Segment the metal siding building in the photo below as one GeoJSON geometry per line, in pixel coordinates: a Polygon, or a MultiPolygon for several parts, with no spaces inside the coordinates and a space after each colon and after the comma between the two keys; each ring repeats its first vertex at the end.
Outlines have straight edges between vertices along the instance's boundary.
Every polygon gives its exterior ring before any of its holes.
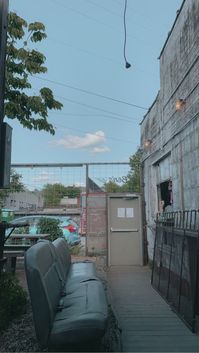
{"type": "Polygon", "coordinates": [[[199,208],[199,59],[199,0],[184,0],[180,9],[177,13],[176,19],[160,54],[160,90],[154,102],[141,123],[141,146],[144,146],[144,142],[148,139],[151,143],[149,148],[143,151],[142,159],[144,174],[144,194],[146,205],[147,237],[149,258],[151,259],[153,255],[153,251],[155,231],[155,222],[156,213],[166,207],[172,211],[195,209],[199,208]],[[177,100],[181,106],[176,109],[176,104],[177,100]]]}

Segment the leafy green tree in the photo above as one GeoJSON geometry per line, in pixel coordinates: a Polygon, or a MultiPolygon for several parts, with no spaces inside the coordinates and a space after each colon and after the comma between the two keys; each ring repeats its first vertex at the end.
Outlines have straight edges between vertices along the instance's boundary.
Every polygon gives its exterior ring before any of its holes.
{"type": "Polygon", "coordinates": [[[22,182],[22,175],[18,174],[14,169],[11,169],[11,179],[9,193],[12,192],[18,192],[25,191],[25,188],[23,183],[22,182]]]}
{"type": "Polygon", "coordinates": [[[65,186],[61,184],[57,183],[55,184],[47,184],[43,187],[42,194],[42,195],[44,199],[44,205],[50,207],[54,207],[59,205],[60,203],[61,198],[64,197],[65,193],[65,186]]]}
{"type": "Polygon", "coordinates": [[[117,192],[121,192],[121,186],[117,184],[118,183],[111,181],[109,181],[104,184],[104,188],[105,192],[112,193],[117,192]]]}
{"type": "Polygon", "coordinates": [[[75,198],[80,196],[81,190],[81,189],[75,186],[68,186],[67,188],[66,186],[65,192],[66,190],[66,195],[64,196],[68,196],[70,198],[75,198]]]}
{"type": "Polygon", "coordinates": [[[130,157],[130,165],[131,169],[127,176],[127,181],[122,187],[122,191],[126,191],[139,192],[141,191],[140,182],[140,174],[141,156],[141,151],[142,150],[138,149],[135,154],[130,157]]]}
{"type": "Polygon", "coordinates": [[[16,192],[24,191],[25,189],[24,185],[21,180],[22,178],[23,177],[19,174],[13,169],[11,169],[11,175],[10,184],[10,188],[8,189],[4,189],[0,190],[0,207],[2,207],[6,198],[9,194],[9,193],[16,192]]]}
{"type": "Polygon", "coordinates": [[[140,176],[141,156],[141,151],[142,150],[138,149],[135,154],[131,155],[129,160],[130,166],[130,170],[126,177],[124,177],[124,181],[121,185],[111,180],[105,183],[103,189],[104,187],[105,192],[113,193],[116,192],[139,192],[141,191],[140,182],[140,176]]]}
{"type": "Polygon", "coordinates": [[[5,107],[5,116],[11,119],[17,119],[23,127],[36,130],[43,130],[54,134],[55,132],[52,124],[48,123],[47,119],[49,110],[62,108],[62,104],[54,99],[53,92],[48,88],[44,87],[40,89],[38,95],[28,95],[29,91],[32,87],[29,79],[31,75],[43,73],[47,73],[47,69],[44,65],[46,59],[44,55],[33,48],[35,43],[41,42],[42,40],[46,38],[45,27],[42,23],[36,22],[28,24],[24,19],[20,17],[14,12],[10,12],[9,14],[7,46],[6,67],[5,107]]]}
{"type": "Polygon", "coordinates": [[[81,191],[80,189],[74,186],[69,186],[67,187],[61,184],[61,183],[58,183],[54,184],[46,184],[43,189],[42,191],[42,195],[44,199],[44,202],[45,206],[50,207],[55,207],[60,205],[60,202],[62,198],[67,196],[70,198],[74,198],[79,196],[81,191]]]}

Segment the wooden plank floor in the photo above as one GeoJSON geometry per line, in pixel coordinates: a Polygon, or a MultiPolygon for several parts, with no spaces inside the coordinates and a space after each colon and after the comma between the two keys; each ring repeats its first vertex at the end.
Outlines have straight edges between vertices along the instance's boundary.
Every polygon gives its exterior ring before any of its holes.
{"type": "Polygon", "coordinates": [[[107,272],[108,286],[110,300],[118,320],[122,333],[122,344],[124,352],[199,352],[199,336],[193,334],[155,290],[151,287],[150,280],[151,272],[148,267],[126,266],[114,266],[109,268],[107,272]]]}

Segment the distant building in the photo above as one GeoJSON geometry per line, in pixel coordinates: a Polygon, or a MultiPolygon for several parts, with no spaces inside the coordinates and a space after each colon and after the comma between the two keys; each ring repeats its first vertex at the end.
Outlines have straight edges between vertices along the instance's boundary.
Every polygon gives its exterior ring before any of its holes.
{"type": "Polygon", "coordinates": [[[79,204],[80,202],[79,198],[75,197],[77,198],[70,198],[66,196],[64,197],[60,200],[60,206],[68,208],[73,208],[81,206],[79,204]]]}
{"type": "Polygon", "coordinates": [[[39,192],[24,191],[22,192],[14,192],[9,194],[9,196],[5,199],[4,206],[5,207],[9,208],[15,211],[23,211],[21,210],[31,211],[43,208],[44,202],[43,198],[39,192]]]}
{"type": "Polygon", "coordinates": [[[103,192],[102,188],[97,185],[92,179],[88,177],[88,186],[89,192],[98,193],[99,191],[99,193],[103,192]]]}
{"type": "Polygon", "coordinates": [[[143,161],[144,195],[146,206],[147,236],[149,257],[152,258],[153,253],[155,221],[156,213],[164,210],[168,211],[199,209],[199,54],[199,0],[184,0],[180,9],[177,13],[176,19],[160,54],[160,90],[154,102],[145,116],[141,124],[141,146],[143,150],[142,163],[143,161]]]}

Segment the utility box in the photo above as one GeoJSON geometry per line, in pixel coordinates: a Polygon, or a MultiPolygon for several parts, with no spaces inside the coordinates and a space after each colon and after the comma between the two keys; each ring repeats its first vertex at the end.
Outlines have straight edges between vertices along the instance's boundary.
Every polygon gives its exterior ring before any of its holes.
{"type": "Polygon", "coordinates": [[[0,187],[1,189],[10,187],[10,181],[11,161],[11,149],[12,133],[12,129],[7,123],[3,123],[2,126],[0,140],[0,167],[1,165],[0,172],[0,187]]]}

